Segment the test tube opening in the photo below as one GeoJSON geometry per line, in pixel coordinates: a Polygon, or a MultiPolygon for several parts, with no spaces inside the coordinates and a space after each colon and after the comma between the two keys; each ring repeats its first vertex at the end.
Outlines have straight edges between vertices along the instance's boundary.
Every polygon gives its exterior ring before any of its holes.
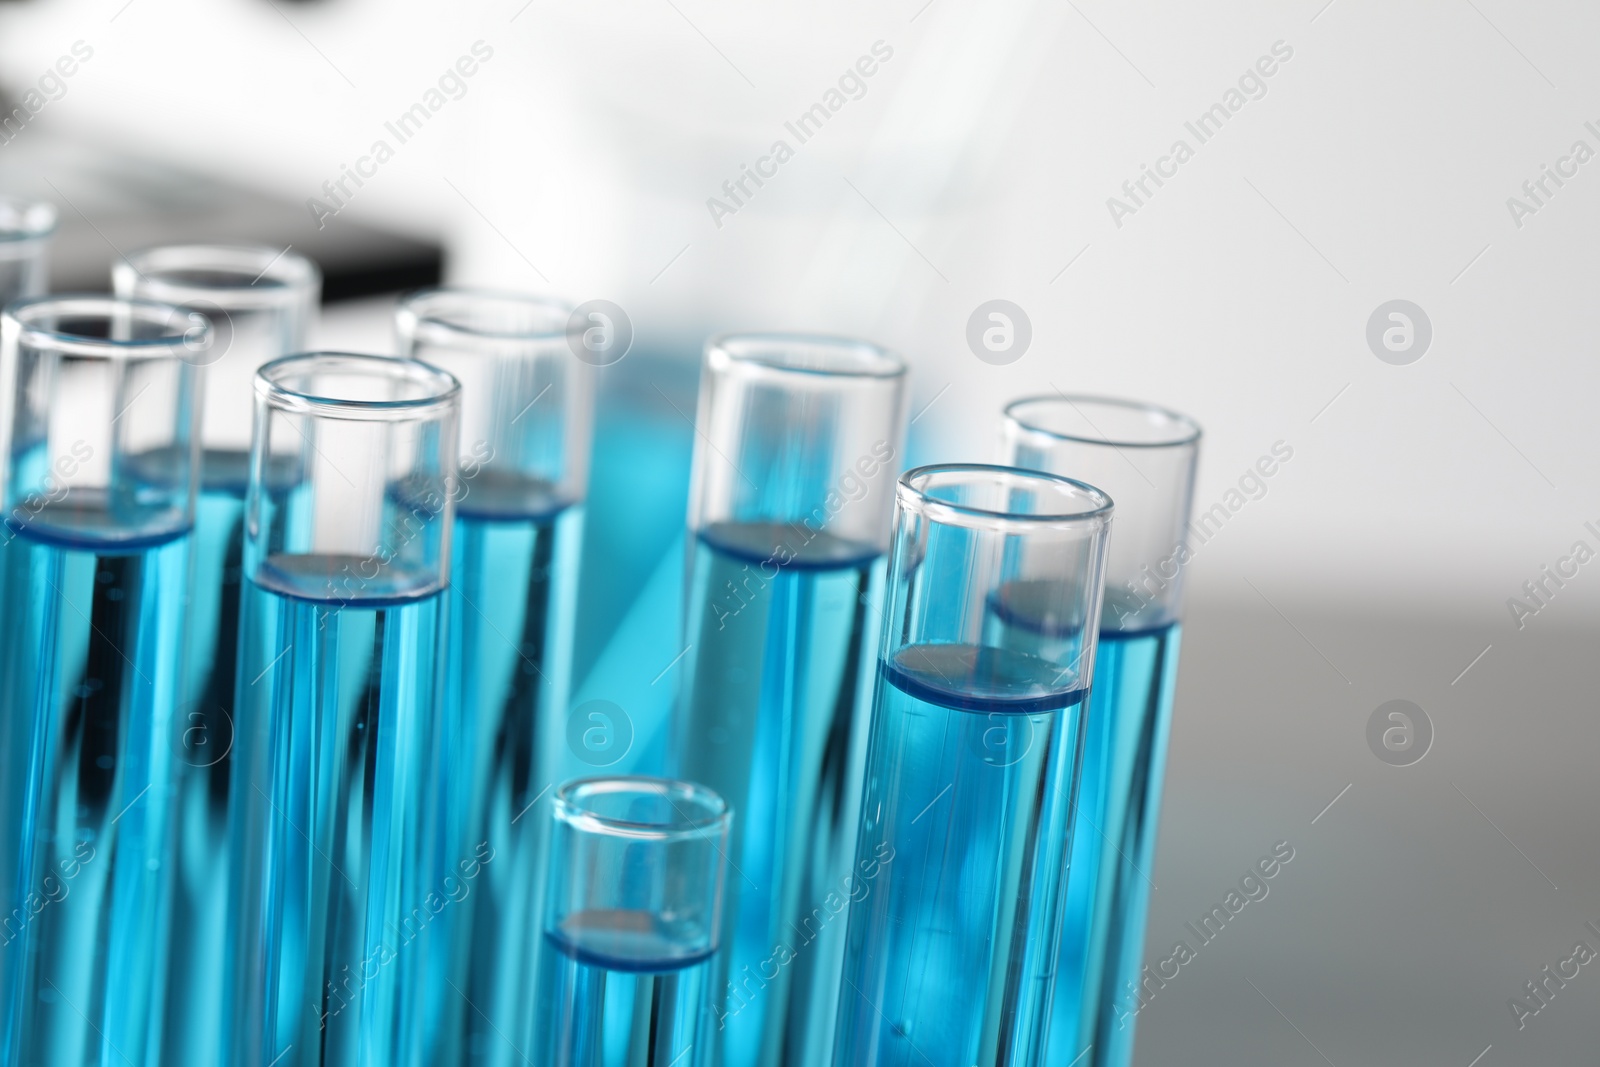
{"type": "Polygon", "coordinates": [[[721,797],[705,787],[687,782],[638,776],[582,779],[565,784],[556,794],[552,816],[556,824],[546,935],[559,952],[584,962],[624,971],[670,970],[705,961],[718,948],[727,836],[733,817],[721,797]]]}
{"type": "Polygon", "coordinates": [[[1119,448],[1169,448],[1195,443],[1203,433],[1199,424],[1186,415],[1155,405],[1131,400],[1095,396],[1056,394],[1018,399],[1006,406],[1005,415],[1020,431],[1083,444],[1119,448]]]}
{"type": "Polygon", "coordinates": [[[56,229],[58,217],[55,207],[47,202],[0,197],[0,309],[14,300],[42,294],[47,286],[47,249],[56,229]]]}
{"type": "Polygon", "coordinates": [[[1067,478],[1011,468],[972,464],[947,464],[914,469],[901,476],[898,488],[897,565],[891,585],[893,623],[885,633],[884,669],[891,682],[955,706],[979,710],[1022,711],[1081,700],[1092,670],[1105,538],[1113,512],[1112,499],[1096,487],[1067,478]]]}
{"type": "Polygon", "coordinates": [[[459,465],[464,484],[459,503],[459,514],[491,521],[548,520],[586,497],[594,386],[593,367],[574,353],[570,340],[572,307],[565,302],[527,294],[463,288],[421,290],[404,298],[397,309],[396,324],[400,353],[442,367],[462,383],[459,465]]]}
{"type": "Polygon", "coordinates": [[[209,299],[229,308],[250,309],[301,306],[309,300],[314,305],[320,290],[320,270],[308,259],[291,250],[252,245],[188,244],[152,247],[134,252],[112,264],[113,284],[119,293],[136,290],[147,298],[186,306],[192,299],[209,299]]]}
{"type": "Polygon", "coordinates": [[[171,537],[188,529],[193,519],[197,441],[193,430],[200,402],[195,357],[209,351],[214,335],[205,316],[167,304],[94,295],[38,297],[10,305],[0,318],[0,394],[5,397],[4,423],[7,457],[3,498],[7,525],[12,531],[29,530],[33,536],[135,544],[171,537]]]}
{"type": "Polygon", "coordinates": [[[183,244],[154,247],[134,252],[112,264],[112,287],[119,296],[156,300],[200,311],[212,321],[216,337],[210,350],[198,362],[206,366],[204,415],[201,426],[203,490],[243,498],[248,475],[253,375],[266,362],[303,349],[319,301],[322,275],[314,263],[291,250],[266,246],[211,244],[183,244]]]}
{"type": "Polygon", "coordinates": [[[52,235],[58,222],[58,214],[54,206],[48,202],[22,200],[0,196],[0,243],[43,239],[52,235]]]}
{"type": "Polygon", "coordinates": [[[402,333],[428,343],[448,344],[463,337],[486,342],[503,341],[514,347],[532,340],[565,340],[572,308],[565,302],[512,292],[462,288],[435,288],[410,294],[402,300],[397,313],[402,333]]]}
{"type": "Polygon", "coordinates": [[[1181,616],[1183,570],[1194,547],[1189,526],[1195,474],[1202,429],[1191,417],[1154,405],[1121,399],[1060,394],[1019,399],[1006,407],[1003,428],[1008,461],[1021,467],[1083,478],[1108,489],[1118,501],[1117,531],[1111,542],[1107,566],[1106,625],[1119,631],[1142,631],[1169,625],[1181,616]]]}
{"type": "Polygon", "coordinates": [[[904,376],[905,364],[897,355],[870,342],[842,336],[774,333],[725,334],[714,337],[707,344],[708,365],[715,371],[727,370],[752,376],[775,375],[811,375],[891,379],[904,376]]]}
{"type": "Polygon", "coordinates": [[[893,480],[904,418],[906,366],[901,357],[868,341],[821,335],[767,333],[719,336],[708,342],[697,419],[698,431],[691,488],[690,526],[705,541],[728,552],[781,567],[833,566],[880,555],[886,546],[893,480]]]}
{"type": "Polygon", "coordinates": [[[459,384],[448,373],[418,361],[344,353],[309,353],[271,361],[257,373],[255,426],[248,511],[246,573],[258,584],[287,596],[345,604],[387,603],[433,595],[448,581],[450,536],[458,481],[455,464],[459,384]]]}
{"type": "Polygon", "coordinates": [[[1108,518],[1114,505],[1109,495],[1092,485],[1065,477],[1043,477],[1029,470],[973,464],[948,464],[915,468],[900,478],[901,501],[908,510],[919,511],[944,524],[1019,533],[1043,526],[1095,522],[1108,518]]]}

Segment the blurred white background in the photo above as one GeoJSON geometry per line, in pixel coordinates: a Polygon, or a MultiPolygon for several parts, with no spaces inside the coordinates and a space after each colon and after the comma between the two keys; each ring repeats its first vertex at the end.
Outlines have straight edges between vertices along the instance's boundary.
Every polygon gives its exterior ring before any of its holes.
{"type": "MultiPolygon", "coordinates": [[[[1008,396],[1060,387],[1145,396],[1194,413],[1209,430],[1199,501],[1210,503],[1279,438],[1296,448],[1295,460],[1207,552],[1207,569],[1354,597],[1407,590],[1499,617],[1505,599],[1596,519],[1596,470],[1572,444],[1600,371],[1580,356],[1594,335],[1585,244],[1600,198],[1584,168],[1518,228],[1505,201],[1582,138],[1600,151],[1583,53],[1600,20],[1589,5],[1499,6],[1486,2],[1160,5],[965,3],[727,5],[656,0],[585,7],[519,0],[449,8],[421,3],[99,0],[0,6],[0,68],[13,98],[79,39],[95,52],[26,132],[84,137],[224,176],[297,203],[314,197],[383,138],[396,150],[326,227],[354,219],[444,240],[452,279],[612,298],[629,310],[641,337],[694,341],[711,329],[782,325],[864,332],[911,354],[922,404],[952,385],[929,410],[929,455],[969,455],[993,449],[991,412],[1008,396]],[[1009,368],[978,363],[963,341],[967,315],[994,296],[1017,302],[1033,320],[1031,349],[1009,368]],[[1363,339],[1369,313],[1398,297],[1427,311],[1435,337],[1420,363],[1396,368],[1376,360],[1363,339]],[[1219,133],[1204,145],[1185,129],[1280,40],[1294,53],[1219,133]],[[894,54],[806,144],[784,130],[879,40],[894,54]],[[385,130],[480,40],[494,54],[407,144],[385,130]],[[719,229],[705,202],[782,137],[795,156],[719,229]],[[1118,228],[1106,202],[1182,137],[1196,155],[1118,228]]],[[[1600,601],[1600,582],[1575,584],[1558,609],[1572,613],[1600,601]]]]}
{"type": "MultiPolygon", "coordinates": [[[[999,406],[1013,396],[1059,390],[1138,396],[1192,413],[1206,428],[1196,511],[1215,505],[1277,441],[1294,449],[1261,497],[1236,508],[1191,568],[1191,605],[1151,940],[1159,948],[1278,838],[1308,857],[1234,940],[1141,1016],[1141,1062],[1406,1063],[1575,1063],[1600,996],[1600,977],[1583,976],[1520,1032],[1506,1002],[1600,918],[1593,820],[1593,641],[1600,632],[1600,562],[1584,567],[1519,628],[1506,602],[1581,539],[1600,550],[1600,474],[1589,429],[1597,393],[1595,272],[1600,160],[1565,164],[1578,140],[1600,153],[1600,90],[1591,58],[1600,7],[1484,0],[1146,3],[920,0],[886,3],[733,4],[671,0],[576,5],[524,0],[469,5],[251,0],[0,3],[0,82],[13,104],[79,40],[94,54],[0,152],[0,186],[44,143],[88,144],[183,166],[303,207],[384,139],[394,151],[321,232],[359,224],[444,244],[449,280],[613,300],[629,311],[641,350],[690,351],[713,330],[793,326],[865,335],[906,352],[915,370],[913,459],[993,458],[999,406]],[[1412,769],[1379,764],[1361,733],[1372,708],[1396,696],[1422,703],[1439,731],[1435,753],[1412,769]],[[1005,367],[980,362],[965,341],[969,315],[995,297],[1015,302],[1031,320],[1030,348],[1005,367]],[[1373,311],[1396,298],[1414,302],[1431,322],[1432,343],[1407,366],[1381,361],[1366,340],[1373,311]],[[803,144],[787,128],[880,41],[893,55],[803,144]],[[476,47],[491,52],[404,145],[388,128],[476,47]],[[716,219],[706,203],[783,138],[795,151],[735,212],[716,219]],[[1188,127],[1276,50],[1274,71],[1204,144],[1188,127]],[[1182,139],[1194,154],[1136,204],[1123,189],[1182,139]],[[1571,175],[1534,190],[1547,165],[1571,175]],[[1137,207],[1114,219],[1108,197],[1137,207]],[[1508,197],[1538,208],[1515,218],[1508,197]]],[[[330,307],[329,336],[346,345],[387,346],[386,303],[330,307]]]]}

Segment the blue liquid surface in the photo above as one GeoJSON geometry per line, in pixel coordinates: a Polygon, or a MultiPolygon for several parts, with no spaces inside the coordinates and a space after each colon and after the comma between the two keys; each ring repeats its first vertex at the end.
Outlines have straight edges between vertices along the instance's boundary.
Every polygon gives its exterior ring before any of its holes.
{"type": "Polygon", "coordinates": [[[478,485],[463,501],[456,521],[451,587],[447,677],[440,755],[444,770],[441,805],[446,828],[440,839],[441,876],[457,880],[460,899],[438,918],[434,930],[451,962],[429,972],[429,1040],[438,1051],[430,1062],[506,1067],[523,1063],[533,1040],[534,983],[541,946],[539,911],[543,852],[566,723],[582,514],[579,506],[527,513],[527,507],[478,485]]]}
{"type": "Polygon", "coordinates": [[[1065,1064],[1074,1061],[1099,1067],[1127,1067],[1133,1060],[1134,1017],[1140,1000],[1129,987],[1139,981],[1178,658],[1179,627],[1176,623],[1130,633],[1101,631],[1087,726],[1056,991],[1049,1041],[1048,1063],[1065,1064]]]}
{"type": "Polygon", "coordinates": [[[429,929],[461,896],[431,867],[429,798],[435,767],[442,594],[426,594],[423,575],[383,573],[360,584],[357,600],[341,577],[371,570],[353,556],[271,556],[246,583],[242,608],[233,809],[234,951],[262,964],[234,969],[241,984],[232,992],[234,1063],[283,1067],[401,1067],[421,1061],[417,975],[431,966],[429,929]],[[341,590],[328,600],[330,580],[341,590]]]}
{"type": "Polygon", "coordinates": [[[724,904],[723,950],[716,962],[712,1000],[721,1063],[729,1067],[808,1067],[828,1061],[846,922],[831,903],[849,892],[873,655],[877,641],[884,563],[876,550],[796,525],[716,524],[699,535],[689,585],[687,640],[694,642],[675,718],[676,773],[710,787],[725,799],[733,813],[724,904]]]}
{"type": "Polygon", "coordinates": [[[25,526],[0,529],[0,615],[8,624],[0,652],[0,775],[0,809],[6,902],[0,925],[5,997],[5,1063],[30,1067],[135,1067],[162,1062],[159,1048],[163,947],[170,912],[167,832],[177,743],[173,713],[178,694],[183,622],[182,599],[190,547],[188,534],[119,528],[111,541],[98,536],[118,525],[111,512],[92,517],[95,499],[80,490],[71,509],[52,507],[25,526]]]}
{"type": "Polygon", "coordinates": [[[708,1062],[710,1029],[705,1001],[710,979],[711,956],[672,937],[649,912],[589,911],[569,916],[558,929],[545,932],[538,1023],[542,1056],[532,1060],[548,1067],[695,1067],[708,1062]]]}
{"type": "Polygon", "coordinates": [[[862,1065],[958,1067],[1038,1063],[1037,1035],[1043,1020],[1068,830],[1070,787],[1085,692],[1052,661],[1008,648],[952,644],[906,646],[882,665],[873,716],[857,862],[877,862],[850,914],[836,1060],[840,1067],[862,1065]]]}

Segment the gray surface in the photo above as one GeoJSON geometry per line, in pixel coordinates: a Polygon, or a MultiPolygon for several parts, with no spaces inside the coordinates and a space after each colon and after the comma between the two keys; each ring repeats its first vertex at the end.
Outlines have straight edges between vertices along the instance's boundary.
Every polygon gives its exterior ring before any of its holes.
{"type": "Polygon", "coordinates": [[[1568,956],[1579,939],[1600,952],[1600,941],[1583,923],[1600,923],[1600,872],[1594,847],[1595,759],[1600,733],[1593,716],[1600,626],[1542,617],[1518,632],[1492,611],[1427,613],[1424,605],[1336,606],[1293,598],[1231,580],[1221,588],[1195,590],[1187,617],[1146,960],[1160,958],[1209,909],[1274,841],[1288,840],[1297,851],[1262,901],[1249,904],[1140,1013],[1138,1064],[1441,1065],[1486,1066],[1595,1063],[1593,1015],[1600,1000],[1600,959],[1583,968],[1520,1033],[1507,1002],[1545,966],[1568,956]],[[1375,707],[1394,698],[1412,699],[1428,713],[1437,732],[1427,757],[1407,768],[1385,765],[1367,748],[1365,725],[1375,707]],[[1491,650],[1452,685],[1464,667],[1489,644],[1491,650]]]}

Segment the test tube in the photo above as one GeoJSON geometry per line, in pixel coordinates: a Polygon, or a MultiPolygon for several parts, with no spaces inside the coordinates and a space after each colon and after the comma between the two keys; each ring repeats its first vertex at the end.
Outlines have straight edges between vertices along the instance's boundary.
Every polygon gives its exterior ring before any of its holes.
{"type": "Polygon", "coordinates": [[[1136,1017],[1146,997],[1138,988],[1178,658],[1183,571],[1190,554],[1188,531],[1201,430],[1189,417],[1135,401],[1056,395],[1018,400],[1005,409],[1004,432],[1007,461],[1017,466],[1083,478],[1108,490],[1117,502],[1117,526],[1110,543],[1097,662],[1090,701],[1075,833],[1049,1042],[1049,1062],[1121,1067],[1131,1065],[1136,1017]]]}
{"type": "Polygon", "coordinates": [[[561,786],[553,803],[552,859],[545,917],[537,1030],[543,1055],[523,1058],[546,1067],[703,1067],[714,1053],[709,1005],[711,961],[718,944],[731,814],[720,796],[698,784],[648,777],[583,778],[561,786]]]}
{"type": "Polygon", "coordinates": [[[1042,1063],[1085,699],[1094,662],[1111,500],[1097,488],[1056,476],[986,465],[917,467],[898,481],[887,618],[873,706],[860,835],[856,847],[835,1067],[907,1067],[925,1063],[1018,1067],[1042,1063]]]}
{"type": "Polygon", "coordinates": [[[567,345],[568,306],[530,296],[463,289],[435,289],[403,299],[396,318],[400,353],[440,366],[462,382],[462,412],[441,754],[444,794],[439,863],[454,876],[474,868],[469,893],[436,922],[434,932],[451,962],[430,972],[429,1061],[503,1067],[520,1064],[529,1035],[539,944],[538,892],[549,800],[557,773],[570,689],[578,571],[592,409],[592,373],[567,345]]]}
{"type": "Polygon", "coordinates": [[[697,416],[689,517],[690,549],[684,663],[673,727],[673,764],[679,777],[704,783],[725,798],[736,817],[729,858],[739,876],[731,881],[712,1001],[717,1020],[718,1063],[727,1067],[803,1067],[827,1062],[845,925],[831,909],[850,873],[881,604],[893,485],[903,430],[906,369],[899,357],[865,341],[818,336],[758,334],[714,338],[706,348],[697,416]]]}
{"type": "Polygon", "coordinates": [[[430,793],[437,768],[439,668],[454,509],[459,385],[445,372],[414,360],[313,352],[271,361],[256,374],[254,432],[247,494],[231,828],[234,916],[231,1062],[256,1067],[400,1067],[421,1062],[417,974],[429,968],[427,928],[460,894],[460,879],[441,876],[430,863],[430,793]]]}
{"type": "Polygon", "coordinates": [[[57,210],[49,203],[0,197],[0,309],[15,300],[43,294],[47,290],[48,276],[47,252],[57,224],[57,210]]]}
{"type": "Polygon", "coordinates": [[[227,889],[227,807],[234,728],[233,709],[246,492],[254,374],[263,363],[303,349],[320,294],[320,273],[310,261],[291,251],[267,247],[177,244],[137,252],[113,264],[113,287],[118,295],[158,300],[200,311],[212,321],[218,336],[205,356],[200,482],[192,549],[192,574],[186,613],[190,620],[178,711],[181,746],[177,765],[172,858],[175,906],[185,921],[173,925],[168,946],[163,1049],[166,1063],[176,1067],[211,1067],[227,1058],[221,1053],[227,889]]]}
{"type": "Polygon", "coordinates": [[[182,599],[189,558],[197,469],[199,373],[195,365],[213,339],[206,318],[168,305],[98,296],[56,296],[13,302],[0,317],[0,428],[4,527],[0,531],[0,617],[7,621],[0,649],[0,884],[6,897],[0,931],[4,997],[4,1062],[11,1064],[160,1064],[159,1029],[150,1023],[160,1004],[160,949],[171,914],[166,850],[179,735],[174,716],[186,619],[182,599]]]}

